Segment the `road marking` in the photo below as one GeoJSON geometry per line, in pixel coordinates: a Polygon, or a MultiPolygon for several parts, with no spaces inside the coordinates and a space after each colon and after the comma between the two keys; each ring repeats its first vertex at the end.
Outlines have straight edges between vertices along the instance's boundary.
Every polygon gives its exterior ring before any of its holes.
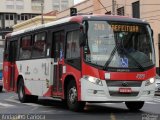
{"type": "Polygon", "coordinates": [[[39,108],[37,107],[36,107],[32,109],[31,108],[30,113],[31,113],[37,109],[39,108]]]}
{"type": "Polygon", "coordinates": [[[14,94],[13,96],[11,96],[7,99],[11,99],[15,97],[14,94]]]}
{"type": "Polygon", "coordinates": [[[13,99],[5,99],[5,101],[16,103],[20,104],[19,103],[21,102],[13,99]]]}
{"type": "Polygon", "coordinates": [[[19,101],[12,99],[4,99],[7,101],[20,104],[24,105],[22,104],[27,105],[36,107],[39,106],[44,106],[39,104],[33,103],[22,103],[19,101]]]}
{"type": "Polygon", "coordinates": [[[157,104],[159,103],[151,102],[146,102],[144,103],[151,104],[157,104]]]}
{"type": "MultiPolygon", "coordinates": [[[[39,111],[42,113],[48,113],[57,114],[57,110],[47,110],[43,111],[39,111]]],[[[62,112],[61,110],[60,112],[62,112]]]]}
{"type": "Polygon", "coordinates": [[[0,103],[0,106],[8,107],[12,107],[16,105],[13,105],[5,103],[0,103]]]}
{"type": "Polygon", "coordinates": [[[156,102],[160,102],[160,99],[156,98],[154,98],[155,103],[156,102]]]}
{"type": "Polygon", "coordinates": [[[36,107],[40,106],[44,106],[43,107],[45,106],[39,104],[33,103],[23,103],[23,104],[36,107]]]}

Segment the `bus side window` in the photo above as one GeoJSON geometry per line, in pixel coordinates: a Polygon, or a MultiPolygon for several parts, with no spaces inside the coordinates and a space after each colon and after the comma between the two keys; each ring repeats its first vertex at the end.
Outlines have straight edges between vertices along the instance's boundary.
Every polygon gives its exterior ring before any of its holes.
{"type": "Polygon", "coordinates": [[[61,60],[60,61],[63,59],[64,55],[64,31],[57,31],[59,32],[54,32],[53,35],[53,46],[52,44],[53,50],[53,56],[55,59],[55,61],[61,60]]]}
{"type": "Polygon", "coordinates": [[[34,36],[34,40],[33,41],[34,43],[32,51],[32,57],[44,57],[46,52],[46,33],[44,32],[40,33],[39,33],[34,36]]]}
{"type": "Polygon", "coordinates": [[[29,59],[31,56],[31,43],[32,39],[31,41],[31,36],[25,36],[24,38],[23,36],[20,42],[20,53],[19,58],[22,59],[29,59]]]}
{"type": "Polygon", "coordinates": [[[79,69],[81,68],[80,63],[80,52],[79,37],[79,30],[75,30],[67,33],[67,37],[66,52],[66,59],[68,63],[78,68],[79,69]]]}

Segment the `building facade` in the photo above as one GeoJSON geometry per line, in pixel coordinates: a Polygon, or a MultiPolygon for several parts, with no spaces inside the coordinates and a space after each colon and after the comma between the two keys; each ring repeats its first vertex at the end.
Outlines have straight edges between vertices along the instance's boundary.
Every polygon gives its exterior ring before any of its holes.
{"type": "MultiPolygon", "coordinates": [[[[86,0],[82,2],[72,7],[74,7],[78,9],[76,10],[80,13],[87,13],[102,14],[109,13],[117,15],[127,16],[130,17],[143,19],[150,23],[154,33],[154,43],[156,55],[156,61],[157,73],[159,73],[160,75],[160,10],[159,5],[160,7],[160,1],[158,0],[86,0]]],[[[57,18],[61,18],[66,17],[70,15],[70,9],[68,9],[61,12],[60,11],[58,15],[57,13],[57,18]]]]}
{"type": "Polygon", "coordinates": [[[12,26],[23,21],[25,21],[34,17],[38,15],[41,15],[43,9],[43,13],[47,13],[51,11],[56,10],[60,11],[65,9],[69,7],[69,6],[73,6],[73,1],[75,0],[1,0],[0,3],[0,39],[4,39],[5,35],[13,30],[12,26]]]}

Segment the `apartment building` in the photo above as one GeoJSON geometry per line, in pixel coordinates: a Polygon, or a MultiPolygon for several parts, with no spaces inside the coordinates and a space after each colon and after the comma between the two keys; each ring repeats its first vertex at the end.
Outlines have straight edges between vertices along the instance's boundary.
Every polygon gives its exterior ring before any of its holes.
{"type": "Polygon", "coordinates": [[[0,39],[4,39],[5,35],[13,30],[12,26],[23,21],[30,19],[36,16],[41,15],[42,9],[43,11],[43,13],[47,13],[51,11],[57,10],[60,11],[65,9],[69,7],[69,6],[73,6],[74,2],[74,0],[0,0],[0,39]]]}
{"type": "MultiPolygon", "coordinates": [[[[86,0],[72,7],[78,8],[77,9],[79,13],[89,13],[102,14],[109,13],[117,15],[127,16],[130,17],[143,19],[150,23],[154,33],[154,43],[156,54],[156,61],[157,73],[159,73],[160,75],[160,6],[160,1],[158,0],[86,0]],[[113,7],[113,2],[114,4],[114,10],[113,7]]],[[[61,18],[66,17],[70,15],[70,10],[68,9],[61,12],[60,11],[58,15],[57,13],[57,18],[61,18]]]]}

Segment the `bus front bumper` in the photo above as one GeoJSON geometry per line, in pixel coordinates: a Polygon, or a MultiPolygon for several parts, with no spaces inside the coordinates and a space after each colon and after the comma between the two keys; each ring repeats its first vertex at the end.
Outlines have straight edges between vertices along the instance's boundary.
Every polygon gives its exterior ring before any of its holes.
{"type": "Polygon", "coordinates": [[[130,87],[132,91],[131,93],[120,93],[119,90],[120,87],[116,86],[108,86],[106,80],[102,80],[102,85],[98,85],[89,81],[89,80],[82,78],[81,79],[81,101],[85,101],[100,102],[105,102],[109,101],[114,102],[114,101],[116,102],[133,101],[152,101],[155,93],[155,83],[151,84],[152,85],[145,86],[146,81],[142,81],[141,86],[137,87],[136,86],[132,87],[130,87]]]}

